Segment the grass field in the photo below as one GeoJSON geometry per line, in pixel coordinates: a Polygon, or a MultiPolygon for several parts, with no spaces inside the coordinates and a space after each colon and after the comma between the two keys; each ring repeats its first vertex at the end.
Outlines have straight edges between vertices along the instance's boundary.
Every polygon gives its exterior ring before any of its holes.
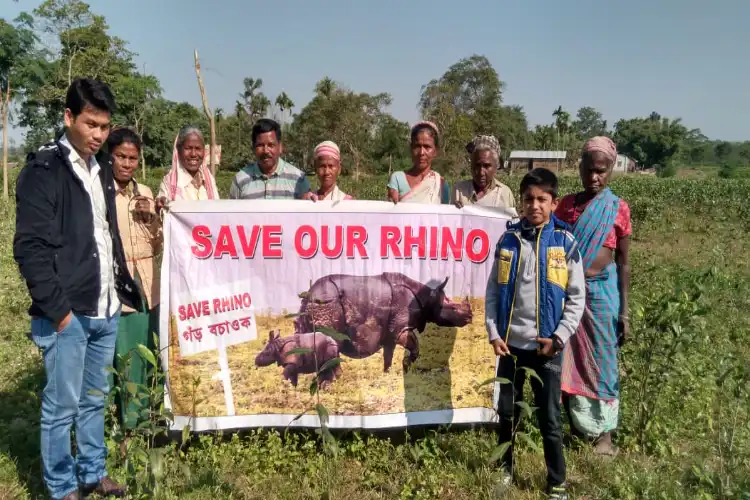
{"type": "MultiPolygon", "coordinates": [[[[570,448],[566,451],[572,498],[599,499],[750,499],[750,342],[750,201],[750,181],[709,179],[664,179],[635,175],[614,179],[613,190],[631,204],[635,232],[632,246],[631,341],[622,351],[622,421],[616,440],[622,451],[613,461],[602,461],[585,449],[570,448]]],[[[504,494],[495,488],[499,474],[488,462],[495,444],[492,432],[476,430],[437,430],[408,441],[348,433],[339,436],[340,454],[334,457],[322,453],[318,437],[311,433],[252,432],[230,435],[202,435],[179,451],[173,443],[166,446],[158,469],[147,470],[121,458],[111,440],[110,471],[115,478],[128,482],[133,492],[140,493],[153,475],[159,487],[156,497],[167,499],[429,499],[538,499],[545,482],[543,457],[526,444],[519,446],[517,463],[519,484],[504,494]]],[[[39,354],[28,339],[27,295],[12,258],[13,205],[0,202],[0,443],[0,499],[44,498],[39,461],[39,399],[44,380],[39,354]]],[[[358,181],[343,179],[342,188],[360,198],[383,199],[385,178],[370,178],[358,181]]],[[[576,176],[563,176],[563,193],[577,190],[576,176]]],[[[267,367],[263,379],[275,384],[281,380],[277,368],[267,367]]],[[[226,193],[229,176],[219,177],[220,190],[226,193]]],[[[516,176],[507,181],[515,190],[519,180],[516,176]]],[[[540,444],[538,432],[531,431],[532,440],[540,444]]],[[[152,187],[159,182],[156,176],[147,180],[152,187]]],[[[348,360],[343,369],[354,370],[348,360]]]]}

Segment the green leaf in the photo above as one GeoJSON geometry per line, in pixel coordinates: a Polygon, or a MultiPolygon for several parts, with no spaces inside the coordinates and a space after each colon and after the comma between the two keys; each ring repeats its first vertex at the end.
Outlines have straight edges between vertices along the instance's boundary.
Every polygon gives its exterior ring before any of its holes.
{"type": "Polygon", "coordinates": [[[533,450],[537,453],[542,453],[542,451],[534,441],[528,434],[521,432],[517,432],[516,436],[526,442],[527,445],[533,450]]]}
{"type": "Polygon", "coordinates": [[[527,375],[531,377],[536,379],[542,386],[544,385],[542,380],[539,376],[536,371],[528,367],[523,366],[521,367],[527,374],[527,375]]]}
{"type": "Polygon", "coordinates": [[[94,389],[90,389],[88,392],[88,394],[93,396],[104,397],[104,393],[101,391],[94,389]]]}
{"type": "Polygon", "coordinates": [[[328,423],[329,417],[329,413],[325,406],[321,404],[316,404],[315,407],[314,407],[319,417],[322,426],[326,426],[328,423]]]}
{"type": "Polygon", "coordinates": [[[330,337],[335,340],[339,341],[343,341],[350,340],[349,336],[339,332],[333,328],[320,326],[316,326],[315,329],[317,332],[322,333],[330,337]]]}
{"type": "Polygon", "coordinates": [[[318,383],[317,379],[313,379],[313,380],[310,385],[309,390],[310,395],[314,395],[317,391],[318,393],[318,383]]]}
{"type": "Polygon", "coordinates": [[[292,319],[301,316],[302,316],[306,313],[289,313],[291,314],[284,315],[283,318],[286,319],[292,319]]]}
{"type": "Polygon", "coordinates": [[[341,358],[334,358],[329,360],[321,366],[318,372],[318,376],[327,370],[332,369],[341,364],[342,361],[341,358]]]}
{"type": "Polygon", "coordinates": [[[150,364],[155,367],[157,364],[156,359],[153,353],[150,349],[144,345],[138,343],[138,351],[142,358],[150,364]]]}
{"type": "Polygon", "coordinates": [[[304,410],[303,412],[297,415],[289,422],[288,426],[297,421],[301,419],[309,410],[304,410]]]}
{"type": "Polygon", "coordinates": [[[309,354],[313,353],[313,350],[308,348],[295,348],[288,351],[285,355],[285,357],[298,354],[309,354]]]}
{"type": "Polygon", "coordinates": [[[190,436],[191,429],[190,425],[185,425],[182,430],[182,438],[181,443],[184,444],[187,442],[190,436]]]}
{"type": "Polygon", "coordinates": [[[501,444],[494,449],[490,457],[488,465],[492,465],[502,458],[509,448],[512,442],[508,441],[501,444]]]}
{"type": "Polygon", "coordinates": [[[127,392],[133,396],[137,395],[137,386],[136,382],[128,381],[125,385],[127,392]]]}
{"type": "Polygon", "coordinates": [[[524,401],[517,401],[515,404],[521,408],[521,414],[520,418],[524,418],[528,417],[532,415],[535,408],[530,407],[530,405],[524,401]]]}
{"type": "Polygon", "coordinates": [[[508,379],[503,377],[494,377],[489,379],[488,379],[478,385],[477,387],[482,387],[491,384],[497,383],[502,385],[505,384],[509,384],[513,383],[508,379]]]}

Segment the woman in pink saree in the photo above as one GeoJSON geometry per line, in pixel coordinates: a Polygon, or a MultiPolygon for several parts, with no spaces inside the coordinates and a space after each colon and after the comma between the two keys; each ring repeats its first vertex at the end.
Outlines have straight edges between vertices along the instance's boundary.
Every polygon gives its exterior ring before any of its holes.
{"type": "Polygon", "coordinates": [[[419,122],[411,128],[411,146],[412,168],[406,171],[397,171],[392,174],[387,185],[388,191],[388,198],[395,203],[404,202],[431,204],[448,204],[450,200],[449,186],[439,174],[432,170],[432,162],[437,157],[439,145],[439,134],[437,126],[430,122],[419,122]]]}

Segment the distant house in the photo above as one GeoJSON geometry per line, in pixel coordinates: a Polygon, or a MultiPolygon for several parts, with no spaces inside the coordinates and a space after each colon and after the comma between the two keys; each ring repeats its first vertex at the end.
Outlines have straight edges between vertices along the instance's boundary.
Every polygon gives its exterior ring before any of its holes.
{"type": "Polygon", "coordinates": [[[524,171],[528,171],[539,167],[548,169],[556,172],[562,169],[564,165],[566,157],[566,151],[512,151],[509,157],[508,164],[510,171],[520,169],[524,171]]]}
{"type": "Polygon", "coordinates": [[[634,160],[627,156],[626,155],[618,154],[613,171],[618,172],[634,172],[636,168],[636,164],[634,160]]]}

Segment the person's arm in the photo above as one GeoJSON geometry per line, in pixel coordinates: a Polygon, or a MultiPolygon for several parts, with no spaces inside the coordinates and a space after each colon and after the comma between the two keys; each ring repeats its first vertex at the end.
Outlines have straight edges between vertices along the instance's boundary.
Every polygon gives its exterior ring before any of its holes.
{"type": "Polygon", "coordinates": [[[553,335],[558,338],[563,347],[568,341],[576,332],[579,325],[585,309],[586,299],[586,285],[585,276],[582,259],[579,251],[576,245],[569,253],[567,257],[568,281],[566,291],[566,298],[562,318],[553,335]]]}
{"type": "Polygon", "coordinates": [[[398,180],[395,172],[390,175],[389,181],[387,185],[387,191],[388,199],[394,203],[398,203],[400,200],[400,194],[398,180]]]}
{"type": "Polygon", "coordinates": [[[490,344],[495,340],[501,338],[497,326],[497,316],[499,296],[499,287],[497,282],[498,268],[498,262],[495,258],[487,283],[485,295],[485,324],[490,344]]]}
{"type": "Polygon", "coordinates": [[[62,237],[54,223],[55,218],[56,192],[54,177],[48,169],[32,164],[26,166],[18,179],[16,189],[16,229],[13,245],[14,256],[33,300],[44,316],[51,320],[58,331],[62,330],[71,319],[71,305],[55,270],[56,251],[62,246],[62,237]]]}
{"type": "Polygon", "coordinates": [[[441,204],[450,204],[450,188],[449,184],[444,180],[446,179],[441,178],[441,204]]]}
{"type": "Polygon", "coordinates": [[[630,236],[625,236],[618,239],[615,254],[615,258],[618,276],[618,283],[620,295],[620,308],[618,322],[618,333],[620,337],[619,341],[620,345],[626,341],[629,333],[629,284],[630,278],[629,255],[629,250],[630,236]]]}
{"type": "Polygon", "coordinates": [[[514,208],[516,207],[515,198],[513,193],[509,186],[508,188],[507,186],[506,195],[506,204],[507,208],[514,208]]]}
{"type": "Polygon", "coordinates": [[[242,198],[241,197],[241,192],[239,186],[238,180],[236,175],[233,179],[230,187],[229,198],[234,200],[242,198]]]}
{"type": "Polygon", "coordinates": [[[498,264],[498,259],[495,258],[493,264],[488,280],[485,295],[485,324],[488,336],[489,343],[493,346],[494,351],[497,356],[504,356],[510,353],[508,346],[501,336],[497,325],[499,306],[498,264]]]}
{"type": "Polygon", "coordinates": [[[303,172],[300,177],[297,181],[295,188],[295,199],[302,200],[306,200],[313,199],[310,184],[306,176],[303,172]]]}

